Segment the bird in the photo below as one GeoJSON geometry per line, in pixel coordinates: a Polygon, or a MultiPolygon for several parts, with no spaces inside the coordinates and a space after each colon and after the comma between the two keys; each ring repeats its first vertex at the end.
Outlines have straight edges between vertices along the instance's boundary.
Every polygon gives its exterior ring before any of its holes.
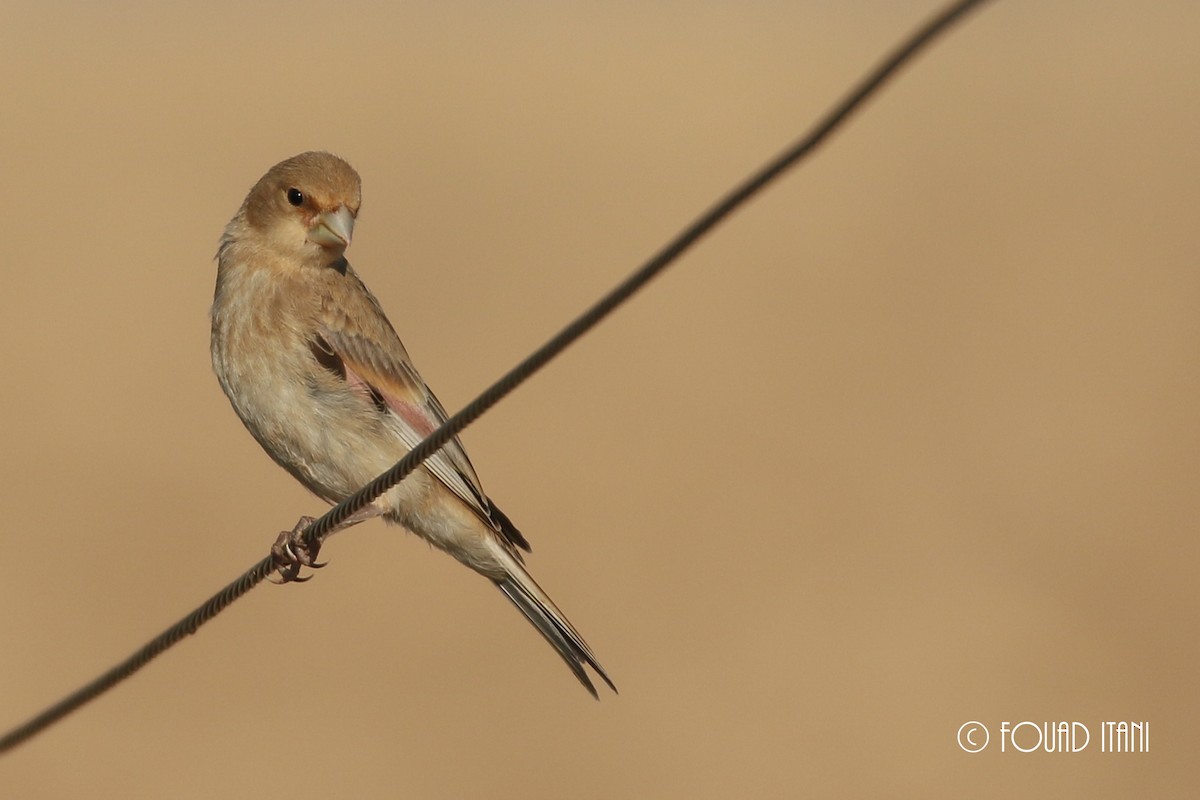
{"type": "MultiPolygon", "coordinates": [[[[383,308],[345,258],[361,203],[361,178],[345,159],[324,151],[308,151],[287,159],[270,168],[253,186],[220,237],[211,324],[211,358],[216,377],[241,422],[272,459],[320,499],[335,505],[383,472],[448,419],[442,405],[419,374],[383,308]]],[[[343,524],[349,525],[375,516],[406,529],[493,582],[545,638],[592,696],[599,698],[586,665],[615,692],[616,687],[583,638],[526,569],[523,555],[531,546],[511,520],[488,498],[460,440],[456,436],[402,481],[343,524]]],[[[308,566],[320,566],[289,550],[286,531],[277,546],[308,566]]],[[[291,542],[311,519],[304,516],[291,533],[291,542]]],[[[280,571],[286,581],[297,575],[280,571]]]]}

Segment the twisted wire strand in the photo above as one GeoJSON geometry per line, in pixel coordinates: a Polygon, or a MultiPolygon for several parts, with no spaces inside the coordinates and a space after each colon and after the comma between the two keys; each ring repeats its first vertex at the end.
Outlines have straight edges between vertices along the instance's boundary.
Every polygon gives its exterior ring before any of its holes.
{"type": "MultiPolygon", "coordinates": [[[[350,497],[336,505],[309,526],[302,535],[305,544],[315,553],[323,538],[356,513],[405,478],[425,460],[647,284],[726,217],[821,143],[921,49],[987,0],[958,0],[935,14],[870,72],[806,134],[719,200],[634,273],[454,415],[393,466],[350,497]]],[[[188,636],[278,569],[275,558],[268,556],[125,660],[0,738],[0,754],[7,752],[136,673],[153,658],[188,636]]]]}
{"type": "Polygon", "coordinates": [[[316,549],[325,535],[399,482],[430,456],[647,284],[714,227],[773,180],[817,147],[913,56],[929,42],[968,12],[988,0],[960,0],[939,12],[887,57],[807,133],[713,205],[635,272],[433,432],[396,464],[314,522],[304,533],[305,544],[316,549]]]}
{"type": "Polygon", "coordinates": [[[12,749],[132,675],[158,655],[189,635],[271,574],[276,569],[273,557],[267,557],[237,579],[229,584],[192,612],[150,641],[125,660],[0,738],[0,755],[12,749]]]}

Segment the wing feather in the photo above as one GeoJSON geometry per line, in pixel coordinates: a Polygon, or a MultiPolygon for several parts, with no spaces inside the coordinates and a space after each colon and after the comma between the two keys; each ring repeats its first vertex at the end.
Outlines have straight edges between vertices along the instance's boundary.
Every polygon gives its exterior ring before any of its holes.
{"type": "MultiPolygon", "coordinates": [[[[372,402],[380,413],[391,414],[392,427],[410,450],[449,419],[444,408],[413,366],[401,341],[386,319],[373,296],[363,287],[363,294],[377,313],[357,315],[383,322],[375,328],[357,331],[348,322],[347,314],[354,312],[340,304],[326,303],[319,327],[320,343],[313,349],[328,353],[341,362],[341,375],[346,382],[363,393],[365,402],[372,402]]],[[[459,438],[455,437],[424,462],[424,467],[460,498],[513,547],[529,550],[528,543],[507,517],[489,501],[459,438]]],[[[344,277],[358,280],[352,271],[344,277]]]]}

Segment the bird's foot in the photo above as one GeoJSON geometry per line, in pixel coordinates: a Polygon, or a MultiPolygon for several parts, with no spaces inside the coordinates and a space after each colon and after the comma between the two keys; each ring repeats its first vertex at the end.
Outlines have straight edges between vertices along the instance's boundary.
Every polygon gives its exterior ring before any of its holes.
{"type": "Polygon", "coordinates": [[[315,520],[310,516],[302,516],[291,531],[282,531],[272,547],[271,552],[278,574],[278,579],[272,579],[274,583],[303,582],[309,580],[311,576],[300,577],[301,567],[309,567],[315,569],[323,567],[325,563],[316,561],[321,542],[315,542],[311,547],[307,544],[305,533],[315,520]]]}

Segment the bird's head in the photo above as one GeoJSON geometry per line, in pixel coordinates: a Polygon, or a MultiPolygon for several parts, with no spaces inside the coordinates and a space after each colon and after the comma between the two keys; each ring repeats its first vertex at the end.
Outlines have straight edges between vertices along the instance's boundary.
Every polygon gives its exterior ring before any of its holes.
{"type": "Polygon", "coordinates": [[[272,249],[295,263],[324,267],[340,261],[351,240],[354,224],[361,202],[361,181],[356,171],[341,158],[325,152],[306,152],[283,161],[271,168],[250,192],[243,207],[245,222],[268,242],[272,249]]]}

